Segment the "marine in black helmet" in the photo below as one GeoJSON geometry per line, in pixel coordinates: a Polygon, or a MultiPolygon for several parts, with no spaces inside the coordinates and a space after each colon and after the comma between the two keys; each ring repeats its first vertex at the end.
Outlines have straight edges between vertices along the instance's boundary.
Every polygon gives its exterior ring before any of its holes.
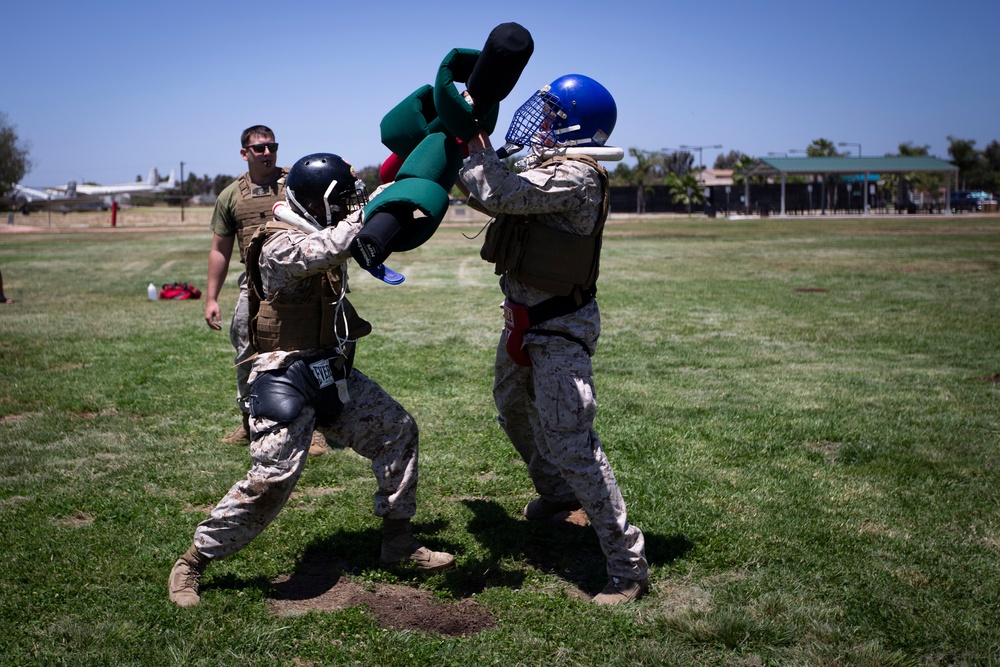
{"type": "Polygon", "coordinates": [[[415,515],[418,456],[418,428],[412,416],[375,382],[353,366],[354,346],[372,330],[370,324],[359,317],[347,298],[349,246],[362,224],[365,189],[349,164],[333,153],[319,153],[306,156],[292,166],[285,183],[286,203],[276,204],[274,218],[254,235],[247,248],[250,337],[256,352],[250,379],[251,468],[245,478],[237,482],[197,528],[190,549],[176,561],[168,582],[170,599],[182,607],[199,603],[199,580],[208,563],[245,548],[280,512],[302,472],[313,429],[371,459],[377,487],[374,497],[374,514],[383,519],[382,563],[406,563],[425,571],[440,571],[455,564],[452,555],[423,547],[410,533],[410,518],[415,515]]]}

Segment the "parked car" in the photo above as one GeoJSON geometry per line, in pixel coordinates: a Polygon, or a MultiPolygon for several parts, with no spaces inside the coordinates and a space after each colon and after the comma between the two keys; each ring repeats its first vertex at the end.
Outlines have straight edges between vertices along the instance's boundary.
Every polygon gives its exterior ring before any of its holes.
{"type": "Polygon", "coordinates": [[[984,201],[992,199],[992,194],[982,191],[956,191],[951,193],[950,207],[952,212],[968,211],[973,212],[982,210],[982,205],[984,201]]]}

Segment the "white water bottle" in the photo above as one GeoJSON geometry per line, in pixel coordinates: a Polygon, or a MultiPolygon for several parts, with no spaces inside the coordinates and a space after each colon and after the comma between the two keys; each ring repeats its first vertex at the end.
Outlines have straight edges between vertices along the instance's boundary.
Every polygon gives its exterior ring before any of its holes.
{"type": "Polygon", "coordinates": [[[158,293],[156,288],[154,284],[150,283],[147,288],[147,293],[149,300],[158,300],[158,293]]]}

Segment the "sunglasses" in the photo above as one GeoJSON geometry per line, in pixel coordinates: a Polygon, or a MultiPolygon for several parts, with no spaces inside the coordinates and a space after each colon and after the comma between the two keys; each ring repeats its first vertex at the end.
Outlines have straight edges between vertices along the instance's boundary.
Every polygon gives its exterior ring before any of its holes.
{"type": "Polygon", "coordinates": [[[267,143],[253,144],[246,147],[251,150],[257,154],[264,154],[266,148],[268,151],[269,149],[272,154],[277,152],[278,148],[278,142],[271,142],[267,143]]]}

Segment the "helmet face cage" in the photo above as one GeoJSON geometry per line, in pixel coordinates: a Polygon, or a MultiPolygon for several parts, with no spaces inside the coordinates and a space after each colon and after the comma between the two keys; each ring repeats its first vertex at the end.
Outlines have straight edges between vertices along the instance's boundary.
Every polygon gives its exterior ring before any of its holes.
{"type": "Polygon", "coordinates": [[[545,86],[528,99],[515,113],[505,138],[507,142],[522,146],[526,145],[555,146],[558,140],[555,131],[565,126],[566,114],[562,110],[559,99],[550,92],[550,86],[545,86]]]}
{"type": "Polygon", "coordinates": [[[335,154],[313,154],[300,159],[292,168],[286,178],[286,197],[295,212],[321,228],[335,225],[350,214],[367,204],[367,194],[363,181],[357,178],[352,166],[335,154]]]}
{"type": "Polygon", "coordinates": [[[545,147],[604,146],[616,122],[617,110],[613,97],[600,83],[582,75],[571,74],[560,77],[537,92],[516,111],[506,136],[507,142],[523,146],[528,144],[545,147]]]}

